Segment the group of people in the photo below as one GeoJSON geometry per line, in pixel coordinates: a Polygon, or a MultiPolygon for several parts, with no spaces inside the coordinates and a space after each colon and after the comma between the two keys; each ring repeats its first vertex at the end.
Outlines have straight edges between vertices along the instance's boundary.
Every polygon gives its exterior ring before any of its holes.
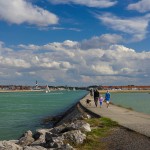
{"type": "Polygon", "coordinates": [[[96,88],[96,91],[95,89],[93,93],[91,89],[90,94],[92,96],[94,96],[94,101],[96,108],[98,105],[98,101],[100,105],[100,107],[102,107],[103,103],[103,101],[106,101],[107,109],[109,107],[110,99],[110,94],[108,90],[105,94],[105,98],[103,98],[103,97],[99,92],[96,88]]]}

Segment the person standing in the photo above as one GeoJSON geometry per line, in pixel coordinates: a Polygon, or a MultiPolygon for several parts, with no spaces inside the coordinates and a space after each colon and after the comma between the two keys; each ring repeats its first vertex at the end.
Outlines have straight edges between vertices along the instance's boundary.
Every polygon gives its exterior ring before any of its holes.
{"type": "Polygon", "coordinates": [[[90,89],[90,95],[93,96],[93,89],[90,89]]]}
{"type": "Polygon", "coordinates": [[[105,97],[107,108],[108,108],[110,101],[110,94],[108,90],[105,95],[105,97]]]}
{"type": "Polygon", "coordinates": [[[104,100],[104,99],[102,95],[101,95],[99,99],[100,105],[101,108],[104,100]]]}
{"type": "Polygon", "coordinates": [[[99,93],[97,89],[94,91],[94,101],[96,108],[98,104],[99,94],[99,93]]]}

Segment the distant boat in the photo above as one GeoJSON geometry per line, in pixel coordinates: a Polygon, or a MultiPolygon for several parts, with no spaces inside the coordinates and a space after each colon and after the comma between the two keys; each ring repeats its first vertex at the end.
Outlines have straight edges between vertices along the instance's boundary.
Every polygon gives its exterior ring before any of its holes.
{"type": "Polygon", "coordinates": [[[76,91],[75,87],[74,86],[73,91],[76,91]]]}
{"type": "Polygon", "coordinates": [[[50,90],[47,84],[46,89],[45,93],[46,91],[46,93],[50,92],[50,90]]]}

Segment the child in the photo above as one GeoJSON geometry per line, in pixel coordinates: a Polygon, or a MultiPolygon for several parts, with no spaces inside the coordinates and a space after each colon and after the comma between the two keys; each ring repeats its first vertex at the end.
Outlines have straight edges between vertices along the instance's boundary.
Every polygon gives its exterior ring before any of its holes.
{"type": "Polygon", "coordinates": [[[101,108],[104,100],[104,98],[102,96],[102,94],[99,99],[100,105],[101,108]]]}

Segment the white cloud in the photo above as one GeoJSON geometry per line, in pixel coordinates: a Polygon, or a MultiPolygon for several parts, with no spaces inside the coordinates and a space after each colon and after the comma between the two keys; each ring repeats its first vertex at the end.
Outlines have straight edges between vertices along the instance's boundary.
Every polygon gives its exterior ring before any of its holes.
{"type": "Polygon", "coordinates": [[[140,0],[139,2],[131,4],[128,5],[127,9],[130,10],[135,10],[142,13],[150,11],[150,0],[140,0]]]}
{"type": "Polygon", "coordinates": [[[83,49],[98,48],[106,47],[110,45],[111,44],[115,44],[123,41],[123,39],[120,35],[114,34],[104,34],[98,37],[98,36],[91,37],[93,38],[86,40],[84,40],[80,43],[80,47],[83,49]]]}
{"type": "Polygon", "coordinates": [[[60,68],[62,68],[67,69],[72,68],[72,67],[69,62],[63,62],[60,64],[60,68]]]}
{"type": "Polygon", "coordinates": [[[60,63],[58,62],[52,61],[54,62],[45,62],[41,63],[43,62],[40,63],[40,67],[52,69],[59,69],[60,67],[59,68],[60,63]]]}
{"type": "Polygon", "coordinates": [[[18,46],[18,47],[23,49],[30,50],[39,50],[40,47],[36,45],[31,44],[27,45],[29,46],[21,44],[19,45],[18,46]]]}
{"type": "Polygon", "coordinates": [[[0,55],[3,55],[1,54],[9,52],[14,51],[10,48],[5,47],[5,45],[1,40],[0,43],[0,55]]]}
{"type": "MultiPolygon", "coordinates": [[[[51,82],[51,84],[55,83],[55,85],[76,85],[105,84],[142,84],[149,84],[150,70],[149,62],[150,60],[150,52],[137,52],[133,49],[128,48],[122,45],[117,45],[112,42],[109,46],[105,48],[103,47],[99,48],[91,45],[91,47],[84,49],[80,46],[83,41],[79,42],[68,40],[60,43],[59,42],[49,43],[45,45],[38,45],[38,51],[36,45],[28,46],[32,49],[27,49],[28,45],[23,45],[19,51],[17,46],[17,51],[13,50],[1,54],[0,59],[0,66],[1,70],[0,73],[0,77],[5,77],[7,81],[11,80],[13,74],[13,80],[17,81],[22,83],[25,78],[30,85],[31,79],[37,79],[44,83],[51,82]],[[34,49],[34,48],[36,49],[36,54],[34,49]],[[37,52],[40,51],[40,53],[37,52]]],[[[101,38],[104,37],[104,41],[112,38],[105,38],[109,35],[102,35],[101,38]]],[[[7,49],[3,43],[0,49],[7,49]]],[[[93,43],[95,43],[94,39],[97,41],[98,38],[91,38],[93,43]]],[[[111,39],[107,41],[112,41],[111,39]]]]}
{"type": "Polygon", "coordinates": [[[132,38],[132,39],[129,40],[135,41],[139,41],[143,40],[146,36],[149,20],[146,16],[142,17],[127,18],[129,19],[123,18],[123,19],[113,15],[109,13],[106,13],[102,15],[96,15],[97,18],[102,21],[102,23],[110,28],[114,29],[114,30],[123,32],[128,34],[133,37],[132,38]]]}
{"type": "Polygon", "coordinates": [[[15,67],[19,68],[17,67],[25,68],[29,68],[30,66],[30,64],[24,60],[15,58],[8,57],[10,58],[6,57],[2,57],[1,59],[0,57],[0,65],[5,66],[5,65],[9,67],[15,67]]]}
{"type": "Polygon", "coordinates": [[[92,69],[92,70],[101,74],[102,75],[114,75],[118,73],[114,71],[111,66],[107,65],[100,63],[102,64],[98,64],[94,66],[93,64],[92,69]]]}
{"type": "Polygon", "coordinates": [[[58,22],[58,17],[54,14],[37,6],[32,5],[31,3],[25,0],[0,0],[0,19],[3,20],[4,20],[10,23],[19,24],[25,23],[32,24],[39,26],[47,26],[53,24],[57,24],[58,22]]]}
{"type": "Polygon", "coordinates": [[[23,74],[19,72],[16,72],[17,77],[18,76],[21,76],[23,74]]]}
{"type": "Polygon", "coordinates": [[[79,32],[81,31],[81,29],[75,28],[70,28],[58,27],[49,27],[51,28],[47,28],[47,30],[51,29],[52,30],[67,30],[79,32]]]}
{"type": "Polygon", "coordinates": [[[75,4],[84,5],[90,7],[105,8],[113,6],[118,3],[117,2],[116,0],[49,0],[51,3],[56,4],[68,4],[72,3],[75,4]]]}

